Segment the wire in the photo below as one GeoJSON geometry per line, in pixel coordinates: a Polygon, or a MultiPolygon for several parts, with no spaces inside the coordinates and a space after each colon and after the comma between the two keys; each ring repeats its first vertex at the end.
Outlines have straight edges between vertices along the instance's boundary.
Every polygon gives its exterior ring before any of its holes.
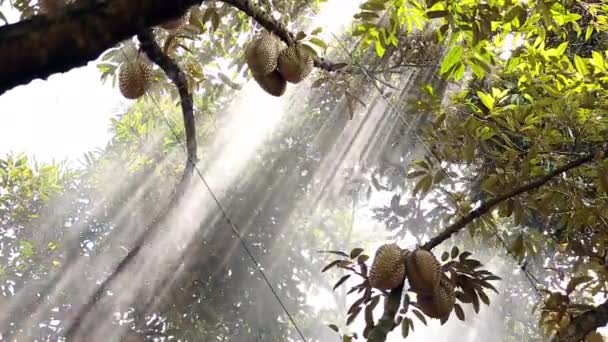
{"type": "MultiPolygon", "coordinates": [[[[253,263],[281,307],[299,335],[302,341],[306,342],[307,340],[294,318],[280,297],[277,291],[272,284],[257,260],[247,245],[238,228],[232,220],[198,167],[191,157],[188,153],[187,148],[176,131],[169,119],[159,105],[154,97],[150,95],[150,98],[157,109],[162,115],[166,124],[178,142],[184,150],[188,160],[207,189],[221,212],[223,217],[231,227],[233,233],[238,239],[244,250],[253,263]]],[[[123,51],[123,55],[128,63],[131,64],[131,62],[123,51]]]]}

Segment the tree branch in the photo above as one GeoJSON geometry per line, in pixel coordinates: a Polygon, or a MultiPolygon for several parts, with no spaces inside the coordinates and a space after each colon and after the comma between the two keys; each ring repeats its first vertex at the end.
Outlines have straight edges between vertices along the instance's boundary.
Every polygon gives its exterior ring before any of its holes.
{"type": "Polygon", "coordinates": [[[495,206],[506,200],[537,188],[545,184],[557,176],[570,170],[580,166],[592,160],[596,155],[590,154],[570,162],[535,180],[514,189],[497,197],[493,198],[482,204],[477,208],[473,210],[446,228],[440,233],[422,246],[423,249],[430,250],[449,238],[458,232],[474,220],[489,212],[495,206]]]}
{"type": "MultiPolygon", "coordinates": [[[[489,212],[495,206],[506,200],[537,188],[545,184],[557,176],[582,165],[594,159],[595,154],[590,154],[570,162],[537,179],[510,191],[502,195],[489,200],[467,214],[446,228],[436,236],[420,247],[429,251],[458,232],[474,220],[489,212]]],[[[385,300],[385,308],[381,320],[386,323],[380,324],[371,329],[369,342],[385,342],[387,334],[393,329],[387,330],[389,326],[387,322],[394,322],[396,312],[387,309],[399,306],[403,290],[403,286],[392,290],[389,296],[385,300]],[[372,341],[371,336],[375,336],[372,341]]],[[[606,319],[608,320],[608,311],[606,319]]]]}
{"type": "Polygon", "coordinates": [[[152,29],[144,29],[137,36],[141,44],[140,48],[148,57],[152,61],[158,65],[175,85],[179,92],[186,137],[186,147],[188,159],[183,177],[186,178],[183,183],[188,185],[188,181],[192,175],[194,167],[198,161],[197,152],[196,129],[195,118],[193,112],[193,102],[192,95],[189,91],[187,78],[176,62],[171,59],[170,57],[163,53],[161,47],[156,43],[152,29]]]}
{"type": "Polygon", "coordinates": [[[181,16],[190,6],[202,4],[202,0],[108,0],[104,1],[82,0],[66,7],[66,10],[54,16],[35,16],[17,23],[0,27],[0,90],[0,94],[16,86],[25,84],[36,78],[45,79],[52,74],[68,71],[73,68],[83,66],[89,61],[96,59],[100,54],[123,40],[130,38],[143,28],[156,26],[167,20],[181,16]]]}
{"type": "Polygon", "coordinates": [[[594,331],[598,328],[608,325],[608,299],[605,302],[595,308],[585,312],[575,317],[563,332],[557,335],[553,340],[553,342],[574,342],[583,341],[588,334],[594,331]]]}
{"type": "MultiPolygon", "coordinates": [[[[26,84],[35,79],[45,79],[53,74],[68,71],[76,67],[81,67],[121,41],[131,38],[143,29],[156,26],[168,20],[178,17],[192,6],[201,5],[205,0],[81,0],[67,6],[66,10],[54,16],[36,16],[11,25],[0,26],[0,91],[0,95],[16,86],[26,84]]],[[[293,34],[249,0],[220,0],[242,11],[288,43],[293,43],[293,34]]],[[[315,66],[330,71],[334,71],[344,66],[344,63],[333,63],[320,58],[315,58],[315,66]]]]}
{"type": "Polygon", "coordinates": [[[368,342],[382,342],[386,340],[387,336],[396,326],[395,317],[400,307],[403,290],[403,285],[393,290],[392,289],[389,295],[385,300],[384,307],[384,312],[377,325],[371,330],[368,338],[368,342]]]}

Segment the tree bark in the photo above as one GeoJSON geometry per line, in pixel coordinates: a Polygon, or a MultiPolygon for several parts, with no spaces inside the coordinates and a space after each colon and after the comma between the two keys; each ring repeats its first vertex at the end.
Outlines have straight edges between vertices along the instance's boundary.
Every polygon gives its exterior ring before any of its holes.
{"type": "Polygon", "coordinates": [[[565,330],[556,336],[553,340],[553,342],[574,342],[583,341],[588,334],[594,331],[598,328],[608,325],[608,298],[605,302],[593,309],[583,313],[573,319],[565,330]]]}
{"type": "MultiPolygon", "coordinates": [[[[138,33],[137,37],[141,44],[141,48],[151,61],[155,63],[161,68],[176,87],[180,97],[180,101],[185,129],[187,159],[183,175],[183,179],[182,183],[188,184],[198,160],[197,151],[196,126],[193,110],[193,99],[188,87],[187,79],[185,74],[174,60],[162,52],[161,48],[154,39],[154,35],[151,29],[146,29],[138,33]]],[[[172,133],[176,134],[173,128],[172,133]]]]}
{"type": "Polygon", "coordinates": [[[0,27],[0,94],[16,86],[26,84],[37,78],[45,79],[52,74],[68,71],[73,68],[83,66],[89,61],[96,59],[102,53],[123,40],[131,38],[140,30],[158,25],[165,21],[178,17],[193,5],[200,5],[203,0],[84,0],[68,6],[66,10],[54,16],[36,16],[18,23],[0,27]]]}
{"type": "MultiPolygon", "coordinates": [[[[88,62],[97,58],[105,51],[121,41],[131,38],[143,29],[153,27],[183,14],[188,8],[202,4],[204,0],[81,0],[66,7],[65,11],[53,16],[36,16],[17,23],[0,27],[0,95],[16,86],[26,84],[35,79],[45,79],[52,74],[69,71],[73,68],[84,66],[88,62]]],[[[288,43],[292,43],[293,35],[281,24],[248,0],[219,0],[242,11],[288,43]]],[[[315,58],[315,65],[331,72],[345,66],[344,63],[333,63],[320,58],[315,58]]]]}

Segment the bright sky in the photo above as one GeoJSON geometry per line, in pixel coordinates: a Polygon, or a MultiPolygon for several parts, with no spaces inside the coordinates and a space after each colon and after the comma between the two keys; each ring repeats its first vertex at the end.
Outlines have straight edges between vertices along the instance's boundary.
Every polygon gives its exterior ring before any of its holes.
{"type": "MultiPolygon", "coordinates": [[[[47,161],[79,158],[84,153],[105,145],[108,139],[109,118],[123,110],[129,102],[122,98],[117,89],[113,89],[110,83],[103,85],[100,80],[100,74],[95,67],[95,63],[91,62],[85,67],[74,69],[66,73],[53,75],[47,80],[36,80],[26,85],[20,86],[0,95],[0,157],[9,152],[24,152],[31,156],[35,154],[38,161],[47,161]]],[[[11,23],[18,21],[18,14],[6,2],[0,9],[11,23]]]]}

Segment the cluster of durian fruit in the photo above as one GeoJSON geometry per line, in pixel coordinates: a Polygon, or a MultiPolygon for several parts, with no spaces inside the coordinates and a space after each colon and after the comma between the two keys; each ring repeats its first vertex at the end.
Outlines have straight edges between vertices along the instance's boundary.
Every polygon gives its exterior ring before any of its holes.
{"type": "Polygon", "coordinates": [[[314,61],[312,53],[307,50],[305,46],[296,42],[293,46],[286,47],[280,39],[270,32],[263,31],[260,36],[251,41],[247,46],[245,52],[245,59],[254,79],[264,91],[271,95],[279,97],[283,95],[286,90],[287,82],[295,84],[299,83],[310,74],[314,66],[314,61]]]}
{"type": "Polygon", "coordinates": [[[390,290],[401,286],[406,278],[409,282],[411,291],[417,294],[417,307],[428,317],[439,319],[448,318],[455,304],[455,290],[454,286],[447,276],[442,272],[439,262],[431,252],[423,249],[417,249],[411,252],[400,248],[397,244],[384,244],[376,252],[375,257],[369,273],[369,282],[372,287],[384,290],[390,290]]]}
{"type": "MultiPolygon", "coordinates": [[[[127,61],[122,64],[119,71],[119,89],[122,95],[128,99],[137,99],[144,95],[152,83],[153,77],[153,63],[140,53],[135,61],[127,61]]],[[[160,27],[168,31],[175,31],[179,30],[189,23],[190,11],[186,11],[183,15],[178,18],[170,20],[161,24],[160,27]]]]}

